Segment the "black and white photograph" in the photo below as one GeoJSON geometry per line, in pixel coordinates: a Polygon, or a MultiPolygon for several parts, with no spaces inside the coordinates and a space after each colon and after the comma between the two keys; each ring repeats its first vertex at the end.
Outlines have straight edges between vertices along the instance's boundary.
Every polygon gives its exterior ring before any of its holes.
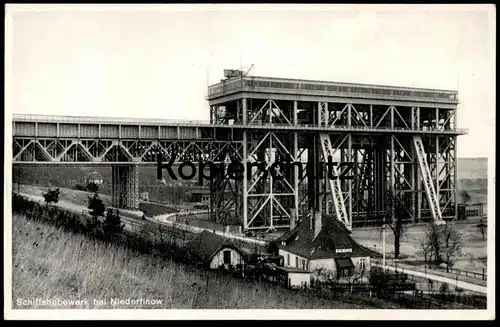
{"type": "Polygon", "coordinates": [[[496,7],[492,4],[463,5],[397,4],[232,4],[64,4],[9,4],[5,5],[4,284],[5,319],[80,319],[163,320],[178,319],[325,320],[402,319],[495,320],[495,115],[496,7]]]}

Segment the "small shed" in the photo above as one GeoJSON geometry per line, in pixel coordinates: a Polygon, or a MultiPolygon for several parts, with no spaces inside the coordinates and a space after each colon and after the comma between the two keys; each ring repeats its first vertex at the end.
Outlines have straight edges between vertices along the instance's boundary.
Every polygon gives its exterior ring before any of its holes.
{"type": "Polygon", "coordinates": [[[191,201],[194,202],[199,202],[207,204],[210,202],[210,197],[211,193],[210,189],[192,189],[194,190],[189,190],[189,193],[191,197],[191,201]]]}
{"type": "Polygon", "coordinates": [[[246,258],[245,253],[230,240],[206,230],[196,236],[194,240],[188,244],[187,249],[191,256],[201,265],[213,269],[220,269],[233,270],[244,265],[246,258]]]}
{"type": "Polygon", "coordinates": [[[286,288],[303,288],[301,289],[308,288],[310,285],[311,275],[309,271],[297,268],[291,267],[279,267],[277,268],[285,277],[286,288]]]}

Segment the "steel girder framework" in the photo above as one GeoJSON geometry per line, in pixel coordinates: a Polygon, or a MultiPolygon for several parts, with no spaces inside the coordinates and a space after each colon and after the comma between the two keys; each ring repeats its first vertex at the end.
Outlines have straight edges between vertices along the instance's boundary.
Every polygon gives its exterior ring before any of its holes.
{"type": "MultiPolygon", "coordinates": [[[[246,176],[250,171],[250,177],[236,182],[226,173],[211,181],[211,216],[214,221],[229,223],[236,219],[247,229],[289,228],[312,209],[334,215],[348,226],[381,221],[388,211],[386,198],[392,193],[402,205],[404,219],[416,221],[420,219],[433,218],[429,199],[438,199],[440,212],[444,218],[456,217],[456,137],[460,134],[455,125],[455,108],[452,103],[436,108],[439,104],[415,106],[413,102],[356,99],[350,102],[323,96],[322,101],[313,101],[310,95],[293,101],[294,95],[273,95],[242,93],[210,102],[211,123],[158,123],[154,121],[128,121],[89,119],[73,120],[66,117],[15,120],[13,124],[13,163],[100,164],[132,166],[143,164],[156,164],[158,154],[165,163],[174,158],[175,163],[204,161],[227,162],[241,160],[246,176]],[[320,165],[331,154],[333,162],[344,161],[354,163],[348,175],[352,175],[353,179],[331,183],[326,176],[320,177],[320,165]],[[255,163],[263,162],[268,169],[275,160],[298,162],[285,172],[282,167],[276,168],[275,175],[284,177],[259,176],[255,163]],[[422,184],[421,157],[425,155],[425,162],[436,197],[427,195],[428,184],[422,184]],[[420,135],[423,151],[417,152],[414,145],[416,137],[420,135]]],[[[134,176],[133,169],[127,173],[134,176]]]]}
{"type": "MultiPolygon", "coordinates": [[[[253,174],[251,179],[243,181],[242,190],[243,201],[241,212],[244,229],[270,229],[293,226],[297,220],[309,213],[311,209],[334,215],[341,221],[341,209],[345,209],[347,217],[345,223],[348,228],[363,224],[380,223],[391,211],[387,206],[392,196],[402,209],[399,213],[404,221],[434,219],[428,199],[433,197],[423,188],[422,174],[413,140],[418,135],[422,135],[426,159],[439,205],[439,211],[445,219],[456,218],[456,135],[436,134],[435,132],[455,129],[455,110],[429,107],[413,107],[409,105],[385,105],[257,99],[243,98],[211,106],[211,124],[258,126],[268,124],[298,126],[319,126],[332,128],[329,132],[293,131],[285,133],[250,129],[242,131],[242,137],[245,171],[252,162],[264,161],[268,169],[274,161],[292,160],[300,162],[300,168],[293,166],[292,173],[277,181],[268,175],[266,179],[253,174]],[[353,177],[338,182],[341,195],[331,189],[333,185],[325,174],[321,176],[320,162],[325,162],[330,154],[333,162],[350,162],[354,165],[345,175],[353,177]],[[327,137],[331,146],[330,152],[324,150],[320,144],[327,137]],[[307,175],[307,164],[313,168],[315,178],[307,175]],[[373,128],[388,129],[393,133],[377,133],[373,128]],[[337,208],[334,199],[335,195],[344,202],[337,208]],[[416,134],[398,132],[415,129],[416,134]]],[[[338,169],[338,175],[343,174],[342,169],[338,169]]]]}

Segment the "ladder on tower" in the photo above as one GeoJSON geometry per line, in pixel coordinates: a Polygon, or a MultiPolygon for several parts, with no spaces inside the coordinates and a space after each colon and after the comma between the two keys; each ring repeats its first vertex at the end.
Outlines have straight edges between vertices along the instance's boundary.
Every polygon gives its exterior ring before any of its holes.
{"type": "MultiPolygon", "coordinates": [[[[341,187],[341,182],[339,178],[333,179],[328,178],[329,182],[330,190],[332,196],[333,202],[335,209],[336,218],[346,226],[351,231],[351,225],[348,217],[347,212],[345,205],[344,198],[341,187]]],[[[333,159],[333,150],[329,135],[327,134],[320,134],[320,141],[325,162],[330,155],[333,159]]],[[[333,176],[339,176],[338,170],[336,166],[333,166],[333,176]]]]}
{"type": "Polygon", "coordinates": [[[432,179],[431,173],[427,161],[421,136],[417,135],[413,136],[413,140],[419,164],[424,185],[432,215],[435,224],[443,224],[445,223],[443,219],[439,203],[439,199],[434,186],[432,179]]]}

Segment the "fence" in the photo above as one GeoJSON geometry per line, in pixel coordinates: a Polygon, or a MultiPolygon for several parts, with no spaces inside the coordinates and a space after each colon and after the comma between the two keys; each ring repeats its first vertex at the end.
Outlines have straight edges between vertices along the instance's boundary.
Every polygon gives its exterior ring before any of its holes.
{"type": "MultiPolygon", "coordinates": [[[[482,273],[475,272],[471,271],[463,270],[452,268],[448,268],[448,272],[452,274],[465,276],[467,277],[471,277],[485,281],[487,280],[487,271],[486,269],[482,269],[482,273]]],[[[443,271],[447,271],[446,270],[445,268],[439,268],[439,270],[443,271]]]]}
{"type": "Polygon", "coordinates": [[[485,217],[484,210],[485,204],[483,203],[475,203],[471,204],[459,204],[457,210],[458,208],[458,220],[465,220],[469,218],[483,218],[485,217]]]}
{"type": "MultiPolygon", "coordinates": [[[[398,261],[394,259],[389,259],[389,257],[386,261],[386,265],[391,266],[397,269],[404,270],[410,269],[403,266],[398,266],[399,262],[405,265],[410,266],[417,271],[428,272],[426,273],[432,274],[432,271],[443,272],[448,273],[456,276],[449,276],[448,278],[454,279],[457,275],[459,276],[464,276],[479,279],[487,282],[487,269],[483,268],[481,272],[452,268],[448,268],[448,272],[445,267],[444,269],[438,266],[427,267],[427,264],[424,268],[420,267],[420,268],[410,261],[406,261],[404,260],[398,261]]],[[[372,259],[372,263],[382,265],[382,259],[372,259]]]]}
{"type": "Polygon", "coordinates": [[[415,291],[416,287],[414,283],[401,282],[388,283],[382,291],[378,286],[372,284],[342,283],[333,283],[329,284],[329,289],[334,292],[347,293],[367,293],[375,294],[379,291],[390,292],[402,292],[415,291]]]}

